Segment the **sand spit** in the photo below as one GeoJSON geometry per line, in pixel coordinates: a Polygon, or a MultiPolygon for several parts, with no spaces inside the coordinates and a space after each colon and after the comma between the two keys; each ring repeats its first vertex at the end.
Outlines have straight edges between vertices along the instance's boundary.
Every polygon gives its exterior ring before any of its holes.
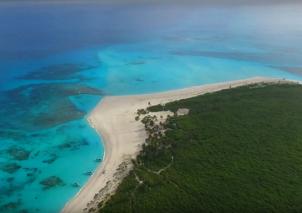
{"type": "Polygon", "coordinates": [[[100,135],[104,144],[105,152],[104,160],[76,196],[71,199],[65,206],[62,212],[67,213],[87,212],[92,208],[96,208],[98,203],[107,199],[117,189],[118,185],[131,169],[132,166],[131,159],[135,159],[145,141],[146,133],[143,124],[135,120],[138,109],[144,109],[151,105],[163,104],[177,100],[183,99],[196,96],[207,93],[240,86],[257,83],[273,83],[284,82],[284,80],[260,77],[257,77],[248,79],[198,86],[182,89],[144,95],[118,96],[105,97],[101,101],[89,115],[88,120],[91,125],[100,135]]]}

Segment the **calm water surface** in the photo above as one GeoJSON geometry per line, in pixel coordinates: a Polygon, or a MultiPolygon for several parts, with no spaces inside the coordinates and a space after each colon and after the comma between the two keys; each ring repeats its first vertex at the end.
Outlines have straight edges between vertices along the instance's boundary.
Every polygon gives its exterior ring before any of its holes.
{"type": "Polygon", "coordinates": [[[104,95],[122,95],[154,92],[202,84],[260,76],[277,77],[302,80],[302,18],[300,5],[266,5],[249,7],[186,5],[128,5],[77,4],[71,5],[61,4],[26,4],[0,3],[0,212],[58,212],[89,178],[89,173],[94,171],[103,155],[103,146],[94,130],[90,128],[85,119],[88,113],[104,95]]]}

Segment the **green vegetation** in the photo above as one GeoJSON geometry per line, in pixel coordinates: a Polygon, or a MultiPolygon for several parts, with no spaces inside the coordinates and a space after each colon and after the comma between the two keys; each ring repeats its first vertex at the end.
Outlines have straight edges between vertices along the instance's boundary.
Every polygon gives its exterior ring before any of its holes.
{"type": "MultiPolygon", "coordinates": [[[[252,85],[205,95],[168,104],[164,108],[175,112],[179,108],[186,108],[191,109],[189,115],[169,118],[165,125],[166,135],[159,138],[155,137],[148,138],[146,145],[136,161],[134,170],[124,179],[117,192],[105,205],[99,212],[228,212],[302,212],[302,85],[252,85]]],[[[148,109],[150,111],[162,110],[162,106],[155,106],[148,109]]]]}

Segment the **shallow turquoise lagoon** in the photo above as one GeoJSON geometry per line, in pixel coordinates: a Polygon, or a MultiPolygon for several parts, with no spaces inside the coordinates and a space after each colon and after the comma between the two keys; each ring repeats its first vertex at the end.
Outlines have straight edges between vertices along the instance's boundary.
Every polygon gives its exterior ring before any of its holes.
{"type": "Polygon", "coordinates": [[[98,165],[104,153],[102,144],[96,132],[88,125],[86,118],[90,110],[106,95],[121,95],[157,92],[197,85],[241,79],[257,76],[274,77],[296,80],[302,80],[302,31],[300,5],[264,6],[241,7],[227,6],[221,7],[196,5],[192,6],[146,5],[116,6],[83,3],[75,5],[61,4],[43,5],[27,4],[0,4],[0,180],[0,212],[42,212],[48,213],[59,212],[66,202],[78,192],[98,165]]]}

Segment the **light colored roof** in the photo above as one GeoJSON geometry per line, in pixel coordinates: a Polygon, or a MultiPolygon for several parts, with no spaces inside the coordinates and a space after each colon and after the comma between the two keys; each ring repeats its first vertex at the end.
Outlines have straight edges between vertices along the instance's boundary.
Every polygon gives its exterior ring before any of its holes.
{"type": "Polygon", "coordinates": [[[176,113],[177,113],[177,116],[181,116],[189,114],[189,112],[190,110],[186,108],[179,108],[176,113]]]}

